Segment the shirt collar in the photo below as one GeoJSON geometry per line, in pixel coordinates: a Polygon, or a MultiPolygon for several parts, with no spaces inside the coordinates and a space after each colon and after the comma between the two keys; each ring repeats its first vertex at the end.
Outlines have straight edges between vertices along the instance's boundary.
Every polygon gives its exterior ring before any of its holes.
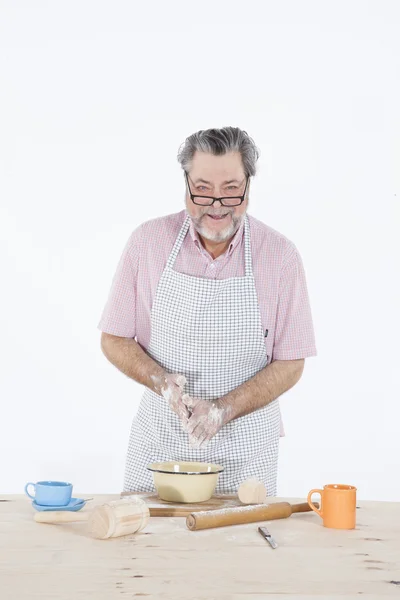
{"type": "MultiPolygon", "coordinates": [[[[231,241],[229,246],[224,255],[230,255],[239,243],[243,237],[244,225],[244,218],[238,230],[231,241]]],[[[195,244],[200,250],[204,250],[204,248],[199,237],[198,233],[194,228],[192,219],[190,219],[190,223],[189,230],[192,240],[195,244]]]]}

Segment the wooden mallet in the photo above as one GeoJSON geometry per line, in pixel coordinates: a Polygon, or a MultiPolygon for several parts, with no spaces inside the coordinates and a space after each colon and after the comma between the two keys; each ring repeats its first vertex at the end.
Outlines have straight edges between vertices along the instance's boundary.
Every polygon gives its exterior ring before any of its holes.
{"type": "Polygon", "coordinates": [[[92,511],[77,512],[61,511],[45,511],[35,513],[34,520],[39,523],[55,524],[66,523],[81,521],[87,521],[87,529],[90,536],[99,539],[105,539],[119,537],[139,532],[145,528],[151,515],[148,506],[144,500],[139,497],[131,496],[113,501],[95,507],[92,511]]]}

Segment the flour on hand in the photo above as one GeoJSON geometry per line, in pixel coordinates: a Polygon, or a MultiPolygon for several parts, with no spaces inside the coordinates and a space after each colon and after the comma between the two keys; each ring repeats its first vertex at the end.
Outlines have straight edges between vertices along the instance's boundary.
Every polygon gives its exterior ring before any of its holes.
{"type": "Polygon", "coordinates": [[[164,377],[156,377],[152,376],[152,379],[156,387],[160,389],[161,394],[165,400],[167,400],[171,409],[175,412],[180,419],[185,432],[188,424],[189,411],[185,404],[183,403],[182,398],[183,389],[187,382],[185,376],[178,374],[168,374],[164,377]]]}
{"type": "Polygon", "coordinates": [[[226,408],[219,406],[216,402],[190,397],[188,394],[184,394],[182,399],[185,404],[192,412],[188,420],[187,430],[189,437],[189,442],[192,447],[197,448],[205,448],[210,440],[215,436],[227,421],[227,412],[226,408]]]}

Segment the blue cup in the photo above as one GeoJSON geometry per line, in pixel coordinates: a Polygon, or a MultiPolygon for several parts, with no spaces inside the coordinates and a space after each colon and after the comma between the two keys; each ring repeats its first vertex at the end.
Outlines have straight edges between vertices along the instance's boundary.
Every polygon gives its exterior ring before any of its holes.
{"type": "Polygon", "coordinates": [[[64,506],[68,505],[71,499],[73,487],[71,483],[55,481],[42,481],[35,483],[28,482],[25,486],[25,493],[39,505],[48,506],[64,506]],[[29,486],[33,486],[34,490],[34,496],[29,493],[28,488],[29,486]]]}

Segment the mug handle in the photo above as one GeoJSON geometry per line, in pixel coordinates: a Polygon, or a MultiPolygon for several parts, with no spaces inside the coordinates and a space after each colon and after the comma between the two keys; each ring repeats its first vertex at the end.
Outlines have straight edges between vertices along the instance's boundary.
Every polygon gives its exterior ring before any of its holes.
{"type": "Polygon", "coordinates": [[[312,489],[309,493],[307,499],[307,501],[311,509],[315,512],[322,518],[323,518],[323,507],[322,503],[323,495],[323,490],[321,489],[312,489]],[[318,493],[321,497],[320,510],[318,510],[315,506],[312,501],[312,496],[314,493],[318,493]]]}
{"type": "Polygon", "coordinates": [[[35,496],[33,496],[29,493],[28,488],[29,486],[33,486],[36,492],[36,485],[33,483],[30,482],[26,484],[24,490],[26,494],[30,498],[34,500],[35,500],[35,496]]]}

